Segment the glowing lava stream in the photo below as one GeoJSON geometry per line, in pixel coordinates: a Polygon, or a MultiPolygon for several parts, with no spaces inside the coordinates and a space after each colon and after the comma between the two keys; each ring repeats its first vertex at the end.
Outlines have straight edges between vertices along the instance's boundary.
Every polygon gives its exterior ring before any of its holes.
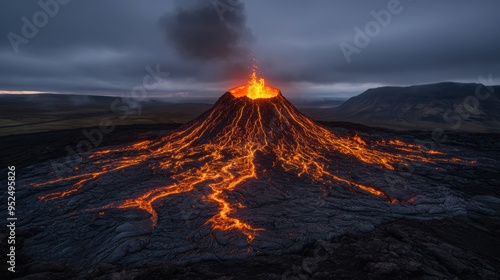
{"type": "MultiPolygon", "coordinates": [[[[192,191],[197,186],[209,188],[210,192],[206,197],[207,202],[217,203],[220,211],[206,222],[212,224],[213,230],[238,230],[244,234],[249,242],[254,239],[259,229],[235,217],[236,208],[244,206],[239,203],[231,203],[228,199],[228,193],[266,171],[259,159],[264,156],[271,159],[273,168],[319,183],[331,186],[345,184],[366,193],[381,197],[392,203],[402,201],[389,195],[374,187],[365,185],[346,179],[345,175],[350,170],[343,170],[339,159],[357,164],[367,164],[394,170],[394,165],[406,162],[432,162],[429,158],[424,157],[420,147],[399,141],[368,144],[357,135],[352,138],[343,138],[314,122],[296,110],[293,105],[284,98],[279,90],[266,86],[263,79],[258,79],[254,71],[248,85],[234,88],[220,98],[213,107],[198,118],[176,130],[158,141],[143,141],[131,146],[109,150],[100,150],[89,156],[86,165],[98,170],[32,185],[36,187],[58,184],[66,182],[73,184],[73,188],[40,196],[41,200],[55,200],[83,191],[85,186],[103,176],[135,166],[151,168],[156,172],[168,173],[170,183],[160,187],[153,188],[138,197],[106,205],[101,208],[138,208],[150,213],[153,226],[157,225],[159,218],[153,204],[168,196],[192,191]],[[396,154],[383,151],[384,146],[391,146],[402,153],[396,154]]],[[[445,159],[437,159],[437,162],[449,161],[445,159]]]]}

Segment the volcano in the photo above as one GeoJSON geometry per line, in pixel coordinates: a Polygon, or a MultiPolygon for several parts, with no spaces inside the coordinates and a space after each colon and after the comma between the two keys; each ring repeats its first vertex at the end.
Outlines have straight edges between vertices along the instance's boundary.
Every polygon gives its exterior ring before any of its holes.
{"type": "Polygon", "coordinates": [[[376,225],[388,220],[404,217],[427,217],[433,208],[432,217],[442,217],[465,212],[465,200],[454,196],[437,182],[416,175],[403,185],[387,181],[387,173],[409,165],[418,166],[422,173],[439,171],[443,164],[463,167],[475,164],[471,159],[446,156],[446,151],[426,150],[421,146],[397,139],[363,136],[344,129],[333,129],[322,126],[300,113],[282,94],[280,90],[267,86],[254,72],[248,85],[237,87],[226,92],[212,108],[194,120],[171,132],[158,132],[158,137],[128,145],[101,149],[88,155],[80,165],[56,178],[51,178],[50,164],[33,167],[23,183],[31,187],[23,190],[24,202],[35,206],[25,213],[28,223],[22,226],[27,230],[43,227],[48,230],[26,241],[29,254],[43,259],[50,258],[71,264],[82,265],[103,262],[139,263],[154,259],[173,260],[181,262],[225,258],[237,258],[260,253],[281,253],[297,249],[310,241],[339,235],[349,231],[369,231],[376,225]],[[53,236],[68,236],[64,240],[53,236]]]}

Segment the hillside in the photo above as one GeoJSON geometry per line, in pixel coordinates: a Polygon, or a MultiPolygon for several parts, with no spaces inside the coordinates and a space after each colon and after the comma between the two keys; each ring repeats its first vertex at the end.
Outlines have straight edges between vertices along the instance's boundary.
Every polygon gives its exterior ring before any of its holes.
{"type": "Polygon", "coordinates": [[[480,94],[486,97],[488,90],[480,84],[467,84],[446,82],[442,83],[404,87],[382,87],[368,90],[361,94],[348,100],[339,107],[331,109],[330,119],[359,123],[367,125],[404,130],[431,130],[437,128],[448,130],[479,132],[500,132],[500,111],[500,86],[489,87],[495,91],[487,98],[475,98],[477,87],[481,88],[480,94]],[[478,110],[471,110],[476,106],[478,110]],[[475,100],[479,102],[474,104],[475,100]]]}

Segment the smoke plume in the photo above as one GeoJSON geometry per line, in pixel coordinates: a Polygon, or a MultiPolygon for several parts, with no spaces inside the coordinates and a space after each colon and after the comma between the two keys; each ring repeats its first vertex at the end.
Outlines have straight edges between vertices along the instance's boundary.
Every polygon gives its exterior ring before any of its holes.
{"type": "Polygon", "coordinates": [[[165,26],[167,42],[173,46],[183,56],[190,59],[200,60],[204,61],[209,60],[220,60],[231,61],[238,60],[250,54],[249,44],[252,42],[252,35],[250,30],[246,25],[246,17],[244,11],[244,5],[241,1],[218,0],[213,1],[197,1],[194,6],[186,7],[178,7],[174,13],[164,15],[161,21],[165,26]]]}

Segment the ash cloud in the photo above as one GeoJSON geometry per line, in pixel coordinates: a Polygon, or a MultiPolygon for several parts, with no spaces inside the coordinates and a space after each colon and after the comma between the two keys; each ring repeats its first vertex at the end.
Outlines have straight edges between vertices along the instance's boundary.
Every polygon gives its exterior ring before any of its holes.
{"type": "Polygon", "coordinates": [[[253,40],[251,30],[247,27],[246,22],[245,7],[243,3],[239,1],[233,1],[218,0],[214,1],[197,1],[195,5],[178,7],[175,12],[166,14],[161,18],[160,22],[165,29],[167,43],[172,46],[185,58],[202,61],[216,60],[220,60],[232,62],[241,60],[249,57],[251,50],[249,47],[253,40]]]}

